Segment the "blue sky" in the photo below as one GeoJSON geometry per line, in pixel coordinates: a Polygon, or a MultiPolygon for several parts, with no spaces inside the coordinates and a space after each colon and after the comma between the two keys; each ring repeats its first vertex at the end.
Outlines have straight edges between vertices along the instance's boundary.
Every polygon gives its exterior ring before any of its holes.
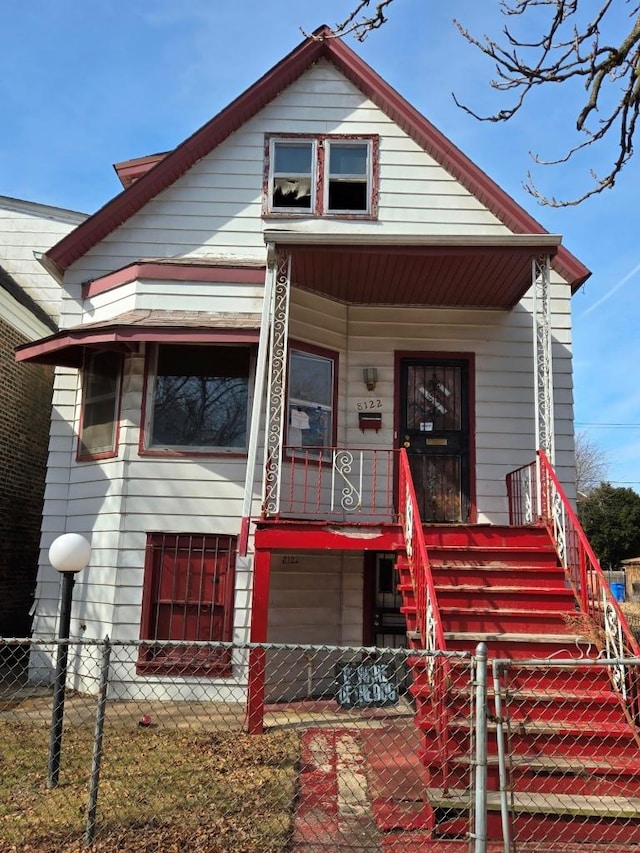
{"type": "MultiPolygon", "coordinates": [[[[108,0],[32,0],[5,6],[0,34],[0,194],[93,213],[120,189],[111,163],[175,147],[300,42],[302,31],[343,20],[351,6],[350,1],[250,0],[108,0]]],[[[575,104],[581,90],[565,87],[538,94],[516,120],[503,126],[478,122],[454,106],[451,91],[482,113],[505,105],[487,85],[494,73],[490,62],[460,38],[451,21],[456,16],[475,34],[499,34],[498,0],[447,0],[395,0],[388,24],[359,45],[348,40],[355,50],[551,232],[563,233],[565,245],[594,272],[574,301],[575,402],[576,424],[609,454],[608,479],[640,490],[640,405],[636,371],[640,369],[640,339],[637,332],[640,274],[638,195],[640,160],[632,161],[614,189],[574,208],[556,210],[539,206],[521,187],[530,168],[543,192],[566,197],[579,194],[589,182],[589,167],[602,171],[614,144],[574,165],[552,168],[533,167],[530,150],[552,159],[574,142],[575,104]]],[[[629,6],[617,0],[618,25],[622,29],[629,6]]]]}

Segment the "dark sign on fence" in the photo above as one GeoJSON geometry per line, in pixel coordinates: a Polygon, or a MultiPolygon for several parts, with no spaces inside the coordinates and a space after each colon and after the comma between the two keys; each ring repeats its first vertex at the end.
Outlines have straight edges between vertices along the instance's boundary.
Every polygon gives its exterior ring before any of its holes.
{"type": "Polygon", "coordinates": [[[398,688],[395,677],[396,670],[388,663],[373,660],[341,664],[337,668],[337,691],[336,698],[339,705],[344,708],[359,708],[373,706],[383,706],[397,703],[399,697],[398,688]]]}

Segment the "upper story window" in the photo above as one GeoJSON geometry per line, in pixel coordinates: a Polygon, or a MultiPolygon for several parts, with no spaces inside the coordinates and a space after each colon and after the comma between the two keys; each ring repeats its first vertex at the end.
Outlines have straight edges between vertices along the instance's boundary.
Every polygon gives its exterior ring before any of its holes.
{"type": "Polygon", "coordinates": [[[247,443],[249,382],[252,365],[252,350],[247,346],[165,344],[156,346],[148,363],[145,436],[145,449],[202,452],[233,451],[244,452],[247,443]]]}
{"type": "Polygon", "coordinates": [[[121,354],[113,351],[93,351],[87,350],[82,375],[82,404],[79,435],[78,459],[101,458],[114,455],[117,451],[117,431],[119,416],[119,407],[122,360],[121,354]]]}
{"type": "Polygon", "coordinates": [[[315,142],[274,141],[272,150],[273,168],[270,200],[273,210],[291,210],[312,212],[315,200],[311,194],[311,188],[315,181],[315,142]]]}
{"type": "Polygon", "coordinates": [[[377,214],[377,179],[378,137],[308,136],[277,137],[268,137],[267,154],[265,166],[265,214],[302,214],[374,218],[377,214]]]}
{"type": "Polygon", "coordinates": [[[366,142],[342,142],[327,139],[326,148],[328,163],[325,186],[325,209],[327,213],[345,212],[369,213],[371,183],[370,178],[370,144],[366,142]]]}

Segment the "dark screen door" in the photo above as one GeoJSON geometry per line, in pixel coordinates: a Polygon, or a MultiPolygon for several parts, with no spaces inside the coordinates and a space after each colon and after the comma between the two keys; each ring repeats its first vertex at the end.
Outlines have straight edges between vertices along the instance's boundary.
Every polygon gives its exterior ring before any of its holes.
{"type": "Polygon", "coordinates": [[[400,429],[399,441],[407,450],[422,522],[463,522],[468,520],[470,503],[469,368],[467,360],[445,359],[420,359],[406,358],[401,361],[400,429]]]}

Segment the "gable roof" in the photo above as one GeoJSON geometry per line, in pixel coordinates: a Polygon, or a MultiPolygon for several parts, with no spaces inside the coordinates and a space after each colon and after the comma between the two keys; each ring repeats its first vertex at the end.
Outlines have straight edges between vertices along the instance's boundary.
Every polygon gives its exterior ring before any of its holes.
{"type": "MultiPolygon", "coordinates": [[[[61,273],[226,139],[320,59],[326,59],[396,123],[512,231],[518,234],[545,234],[546,230],[353,51],[323,25],[224,109],[87,220],[48,252],[47,257],[61,273]]],[[[560,247],[553,261],[554,268],[576,289],[587,279],[591,272],[565,248],[560,247]]]]}

